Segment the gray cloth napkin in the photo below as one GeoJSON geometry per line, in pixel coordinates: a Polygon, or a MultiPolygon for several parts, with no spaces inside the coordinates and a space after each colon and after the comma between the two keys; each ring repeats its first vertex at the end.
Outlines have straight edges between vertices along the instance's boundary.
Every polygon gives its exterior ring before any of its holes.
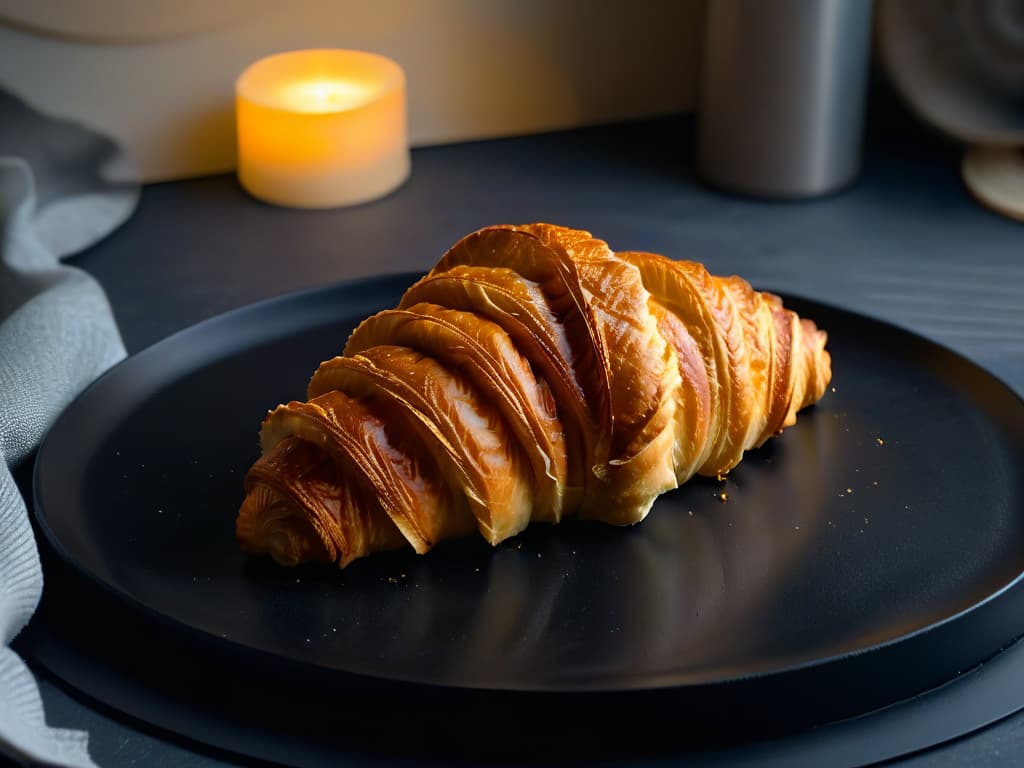
{"type": "Polygon", "coordinates": [[[29,457],[59,413],[83,388],[126,354],[108,302],[99,284],[83,271],[61,264],[58,258],[99,239],[129,216],[138,197],[138,185],[125,180],[125,165],[115,144],[78,126],[39,115],[20,102],[0,92],[0,457],[0,635],[0,755],[58,765],[92,766],[85,733],[47,727],[37,684],[27,666],[8,646],[32,616],[43,590],[43,578],[26,504],[10,471],[29,457]],[[121,178],[112,180],[105,169],[118,166],[121,178]]]}

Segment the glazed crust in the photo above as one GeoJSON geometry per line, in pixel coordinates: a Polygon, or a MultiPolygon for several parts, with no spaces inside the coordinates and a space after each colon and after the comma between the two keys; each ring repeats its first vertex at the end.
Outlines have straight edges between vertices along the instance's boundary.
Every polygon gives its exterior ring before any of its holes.
{"type": "Polygon", "coordinates": [[[307,401],[283,404],[268,414],[260,433],[262,456],[248,473],[235,533],[244,552],[267,553],[284,566],[314,560],[345,564],[376,551],[407,546],[422,554],[442,540],[477,531],[494,545],[537,521],[555,523],[570,515],[624,526],[642,521],[658,496],[696,475],[724,476],[750,451],[795,422],[798,411],[822,398],[832,376],[826,333],[738,277],[713,278],[701,264],[642,252],[616,252],[587,232],[546,224],[488,227],[459,240],[426,276],[409,288],[398,307],[367,318],[352,334],[341,356],[323,362],[310,381],[307,401]]]}

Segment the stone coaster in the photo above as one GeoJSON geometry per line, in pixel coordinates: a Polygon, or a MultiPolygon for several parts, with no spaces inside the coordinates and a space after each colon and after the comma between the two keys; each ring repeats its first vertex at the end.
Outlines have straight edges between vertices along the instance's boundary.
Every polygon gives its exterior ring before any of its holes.
{"type": "Polygon", "coordinates": [[[1003,215],[1024,221],[1024,147],[995,147],[973,146],[967,150],[962,161],[961,174],[966,186],[975,197],[987,207],[1003,215]]]}

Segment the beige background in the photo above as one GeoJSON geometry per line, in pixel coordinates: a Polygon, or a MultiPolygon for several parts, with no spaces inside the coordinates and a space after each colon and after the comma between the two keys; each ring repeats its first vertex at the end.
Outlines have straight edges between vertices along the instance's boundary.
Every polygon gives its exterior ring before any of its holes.
{"type": "Polygon", "coordinates": [[[702,0],[354,0],[298,0],[272,3],[267,0],[41,0],[35,3],[0,0],[0,84],[47,113],[76,118],[117,137],[137,156],[145,180],[160,180],[229,170],[234,167],[233,82],[245,66],[266,54],[299,48],[344,47],[374,51],[391,57],[404,67],[408,76],[410,137],[414,146],[518,134],[688,110],[695,106],[702,0]]]}

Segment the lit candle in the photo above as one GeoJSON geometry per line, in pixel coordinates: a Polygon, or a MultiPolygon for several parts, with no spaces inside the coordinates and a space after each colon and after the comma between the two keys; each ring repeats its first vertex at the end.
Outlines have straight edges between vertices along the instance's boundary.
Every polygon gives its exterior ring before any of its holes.
{"type": "Polygon", "coordinates": [[[255,62],[242,73],[236,84],[236,96],[239,182],[255,197],[275,204],[305,208],[325,208],[349,205],[376,199],[398,187],[409,176],[410,164],[406,130],[405,72],[393,61],[375,54],[345,50],[322,49],[282,53],[255,62]]]}

